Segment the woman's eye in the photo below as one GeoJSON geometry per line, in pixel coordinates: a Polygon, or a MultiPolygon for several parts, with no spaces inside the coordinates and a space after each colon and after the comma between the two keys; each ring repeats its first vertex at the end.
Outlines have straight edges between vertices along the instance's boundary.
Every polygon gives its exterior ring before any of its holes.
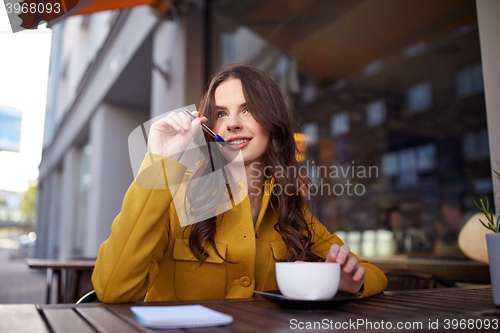
{"type": "Polygon", "coordinates": [[[226,115],[227,114],[223,112],[219,112],[217,115],[218,118],[225,117],[226,115]]]}
{"type": "Polygon", "coordinates": [[[246,109],[242,112],[245,113],[250,113],[250,110],[248,109],[246,109]]]}

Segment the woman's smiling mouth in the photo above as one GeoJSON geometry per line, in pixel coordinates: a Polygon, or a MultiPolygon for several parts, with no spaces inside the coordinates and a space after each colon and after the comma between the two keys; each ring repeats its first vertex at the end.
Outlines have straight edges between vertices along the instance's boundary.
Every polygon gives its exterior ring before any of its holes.
{"type": "Polygon", "coordinates": [[[253,139],[251,138],[233,138],[235,139],[230,139],[226,140],[227,146],[231,149],[241,149],[249,144],[249,142],[253,139]]]}
{"type": "Polygon", "coordinates": [[[235,140],[229,143],[229,145],[236,145],[250,141],[249,139],[244,139],[242,140],[235,140]]]}

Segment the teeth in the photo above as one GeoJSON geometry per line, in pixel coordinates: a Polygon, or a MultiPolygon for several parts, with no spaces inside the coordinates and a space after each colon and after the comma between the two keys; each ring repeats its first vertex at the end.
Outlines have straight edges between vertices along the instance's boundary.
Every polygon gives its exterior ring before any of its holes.
{"type": "Polygon", "coordinates": [[[235,140],[228,143],[230,145],[236,145],[244,143],[250,141],[249,139],[246,139],[242,140],[235,140]]]}

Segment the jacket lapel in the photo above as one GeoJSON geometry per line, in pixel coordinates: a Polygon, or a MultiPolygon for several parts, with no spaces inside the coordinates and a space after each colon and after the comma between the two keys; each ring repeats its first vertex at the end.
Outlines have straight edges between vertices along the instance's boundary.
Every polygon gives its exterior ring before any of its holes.
{"type": "Polygon", "coordinates": [[[264,189],[260,210],[257,221],[255,225],[255,230],[256,232],[259,228],[263,220],[269,204],[273,187],[275,182],[275,178],[267,178],[265,182],[264,189]]]}

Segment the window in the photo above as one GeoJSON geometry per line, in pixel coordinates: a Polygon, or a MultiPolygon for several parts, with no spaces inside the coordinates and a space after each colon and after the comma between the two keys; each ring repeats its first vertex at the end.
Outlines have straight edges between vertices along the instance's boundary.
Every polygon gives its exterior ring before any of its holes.
{"type": "Polygon", "coordinates": [[[470,161],[486,159],[489,157],[489,147],[488,134],[487,129],[483,129],[479,131],[470,131],[465,134],[462,139],[463,155],[465,159],[470,161]]]}
{"type": "Polygon", "coordinates": [[[399,178],[399,185],[405,186],[410,185],[415,185],[418,183],[417,162],[416,152],[414,148],[409,148],[399,152],[399,163],[400,167],[399,178]]]}
{"type": "Polygon", "coordinates": [[[416,113],[424,111],[430,109],[432,105],[432,93],[431,84],[428,82],[425,82],[414,85],[408,91],[408,108],[411,113],[416,113]]]}
{"type": "Polygon", "coordinates": [[[393,152],[391,152],[383,155],[382,160],[382,171],[384,175],[385,176],[390,177],[395,176],[399,173],[398,162],[398,157],[397,153],[393,152]]]}
{"type": "Polygon", "coordinates": [[[308,104],[312,102],[316,99],[317,91],[316,87],[313,83],[309,82],[304,85],[303,85],[301,93],[301,101],[304,105],[308,104]]]}
{"type": "Polygon", "coordinates": [[[367,122],[367,126],[370,127],[374,127],[381,124],[385,121],[386,115],[386,110],[385,103],[384,99],[381,98],[379,99],[374,100],[367,104],[366,112],[367,122]]]}
{"type": "MultiPolygon", "coordinates": [[[[408,251],[418,251],[419,255],[437,258],[452,258],[460,253],[443,253],[443,249],[456,249],[456,239],[443,234],[435,222],[442,218],[440,205],[447,196],[459,196],[466,192],[469,198],[466,215],[476,213],[473,200],[485,196],[492,200],[491,172],[486,129],[487,125],[481,68],[481,54],[474,1],[427,1],[424,6],[417,0],[387,2],[390,10],[381,10],[379,1],[307,1],[273,0],[262,1],[240,0],[236,7],[230,1],[214,0],[207,3],[210,8],[210,75],[225,62],[220,37],[227,33],[234,34],[235,45],[245,45],[247,52],[236,52],[234,62],[252,64],[274,77],[281,87],[290,93],[302,132],[309,135],[307,159],[312,158],[318,168],[332,167],[359,171],[376,166],[380,171],[376,178],[348,173],[350,181],[366,188],[364,197],[323,195],[316,208],[319,219],[332,232],[343,231],[361,234],[366,230],[387,229],[387,218],[392,208],[399,207],[406,226],[414,231],[407,239],[411,240],[408,251]],[[245,35],[237,32],[245,28],[245,35]]],[[[363,247],[358,247],[359,254],[363,256],[363,247]]]]}
{"type": "Polygon", "coordinates": [[[417,152],[418,170],[421,171],[427,171],[431,170],[435,167],[436,149],[435,145],[433,144],[428,144],[420,146],[417,148],[417,152]]]}
{"type": "Polygon", "coordinates": [[[349,122],[349,114],[347,111],[343,111],[332,116],[331,119],[331,134],[334,138],[335,137],[340,135],[349,133],[350,129],[349,122]]]}
{"type": "Polygon", "coordinates": [[[4,150],[9,151],[19,152],[20,146],[22,116],[21,110],[5,106],[0,106],[0,151],[4,150]]]}
{"type": "Polygon", "coordinates": [[[318,140],[318,124],[316,123],[308,123],[303,126],[302,131],[307,137],[306,145],[308,146],[312,146],[316,144],[318,140]]]}
{"type": "Polygon", "coordinates": [[[457,95],[459,98],[463,98],[467,97],[483,92],[484,88],[482,72],[482,67],[480,63],[477,63],[461,69],[457,72],[456,78],[457,90],[457,95]]]}

